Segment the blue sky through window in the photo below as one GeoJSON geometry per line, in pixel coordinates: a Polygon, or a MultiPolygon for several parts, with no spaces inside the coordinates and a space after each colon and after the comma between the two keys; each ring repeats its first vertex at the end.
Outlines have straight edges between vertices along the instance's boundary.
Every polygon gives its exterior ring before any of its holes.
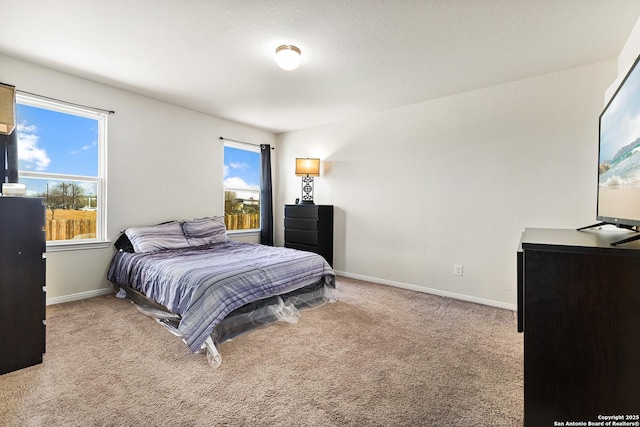
{"type": "Polygon", "coordinates": [[[98,173],[98,120],[21,104],[17,104],[16,109],[19,162],[18,168],[23,171],[65,174],[97,177],[98,173]]]}
{"type": "MultiPolygon", "coordinates": [[[[16,108],[18,151],[18,169],[22,172],[34,172],[46,174],[59,174],[94,177],[98,177],[98,120],[75,115],[17,103],[16,108]]],[[[47,193],[47,189],[70,180],[61,180],[50,177],[29,178],[21,176],[19,180],[27,186],[27,194],[31,196],[42,196],[47,193]]],[[[85,194],[95,196],[97,192],[97,184],[92,182],[75,181],[85,188],[85,194]]]]}
{"type": "Polygon", "coordinates": [[[260,190],[260,153],[226,146],[224,148],[224,186],[228,188],[241,189],[247,189],[260,190]]]}

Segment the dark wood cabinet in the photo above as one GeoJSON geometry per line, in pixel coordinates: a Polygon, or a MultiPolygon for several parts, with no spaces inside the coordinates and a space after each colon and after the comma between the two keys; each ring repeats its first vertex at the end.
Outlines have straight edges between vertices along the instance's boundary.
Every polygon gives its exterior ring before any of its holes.
{"type": "Polygon", "coordinates": [[[285,247],[309,251],[321,254],[332,267],[333,263],[333,205],[301,205],[285,205],[284,233],[285,235],[285,247]]]}
{"type": "MultiPolygon", "coordinates": [[[[600,416],[615,415],[637,417],[640,412],[640,244],[636,242],[614,247],[609,244],[624,237],[619,231],[584,231],[548,229],[526,229],[522,236],[521,247],[518,253],[518,297],[519,330],[524,331],[524,418],[526,427],[562,425],[567,422],[601,422],[600,416]]],[[[636,418],[627,418],[633,422],[640,421],[636,418]]]]}
{"type": "Polygon", "coordinates": [[[0,197],[0,374],[6,373],[41,363],[45,347],[45,263],[44,254],[46,247],[44,228],[45,222],[45,210],[41,198],[13,197],[0,197]]]}

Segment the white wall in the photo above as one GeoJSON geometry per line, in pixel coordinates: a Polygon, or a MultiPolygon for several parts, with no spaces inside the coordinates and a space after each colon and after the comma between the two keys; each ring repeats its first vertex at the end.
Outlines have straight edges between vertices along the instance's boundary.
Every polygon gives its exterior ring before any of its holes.
{"type": "MultiPolygon", "coordinates": [[[[278,135],[279,185],[275,206],[291,203],[300,195],[300,179],[294,176],[294,157],[318,156],[323,159],[324,173],[316,179],[315,203],[336,205],[334,268],[345,275],[512,308],[516,305],[516,251],[521,233],[525,227],[575,228],[595,222],[598,117],[603,105],[603,93],[616,76],[616,61],[612,60],[374,114],[338,123],[278,135]],[[453,275],[453,264],[464,265],[464,276],[453,275]]],[[[276,208],[276,244],[283,244],[282,210],[276,208]]]]}
{"type": "Polygon", "coordinates": [[[640,52],[640,19],[639,17],[618,58],[618,73],[620,77],[624,77],[627,72],[638,56],[640,52]]]}
{"type": "Polygon", "coordinates": [[[609,86],[605,92],[603,97],[604,99],[603,104],[606,105],[612,97],[640,53],[640,18],[638,18],[635,25],[618,57],[617,66],[617,77],[609,86]]]}
{"type": "MultiPolygon", "coordinates": [[[[223,213],[222,179],[223,147],[220,136],[251,142],[275,144],[275,134],[185,109],[4,56],[0,56],[0,81],[15,85],[17,89],[80,104],[114,110],[115,114],[108,116],[108,140],[107,235],[114,242],[121,229],[134,225],[145,225],[171,219],[183,219],[223,213]]],[[[109,262],[114,253],[113,247],[103,249],[51,252],[47,253],[47,299],[56,302],[81,295],[91,295],[109,287],[106,277],[109,262]]]]}

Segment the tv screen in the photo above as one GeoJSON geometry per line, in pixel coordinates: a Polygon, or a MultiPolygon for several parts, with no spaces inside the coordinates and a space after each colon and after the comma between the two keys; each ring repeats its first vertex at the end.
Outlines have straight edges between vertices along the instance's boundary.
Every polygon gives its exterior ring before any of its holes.
{"type": "Polygon", "coordinates": [[[599,120],[599,150],[597,220],[617,225],[636,226],[640,225],[640,67],[638,63],[639,57],[635,62],[626,76],[601,114],[599,120]]]}

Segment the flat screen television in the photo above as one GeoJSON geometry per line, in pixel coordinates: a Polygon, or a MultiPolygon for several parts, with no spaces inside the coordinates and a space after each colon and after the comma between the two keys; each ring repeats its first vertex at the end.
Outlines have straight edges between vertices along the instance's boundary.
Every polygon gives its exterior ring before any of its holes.
{"type": "Polygon", "coordinates": [[[598,189],[597,194],[597,220],[603,221],[599,224],[610,224],[634,230],[636,226],[640,226],[640,66],[638,57],[606,106],[599,117],[598,189]]]}

